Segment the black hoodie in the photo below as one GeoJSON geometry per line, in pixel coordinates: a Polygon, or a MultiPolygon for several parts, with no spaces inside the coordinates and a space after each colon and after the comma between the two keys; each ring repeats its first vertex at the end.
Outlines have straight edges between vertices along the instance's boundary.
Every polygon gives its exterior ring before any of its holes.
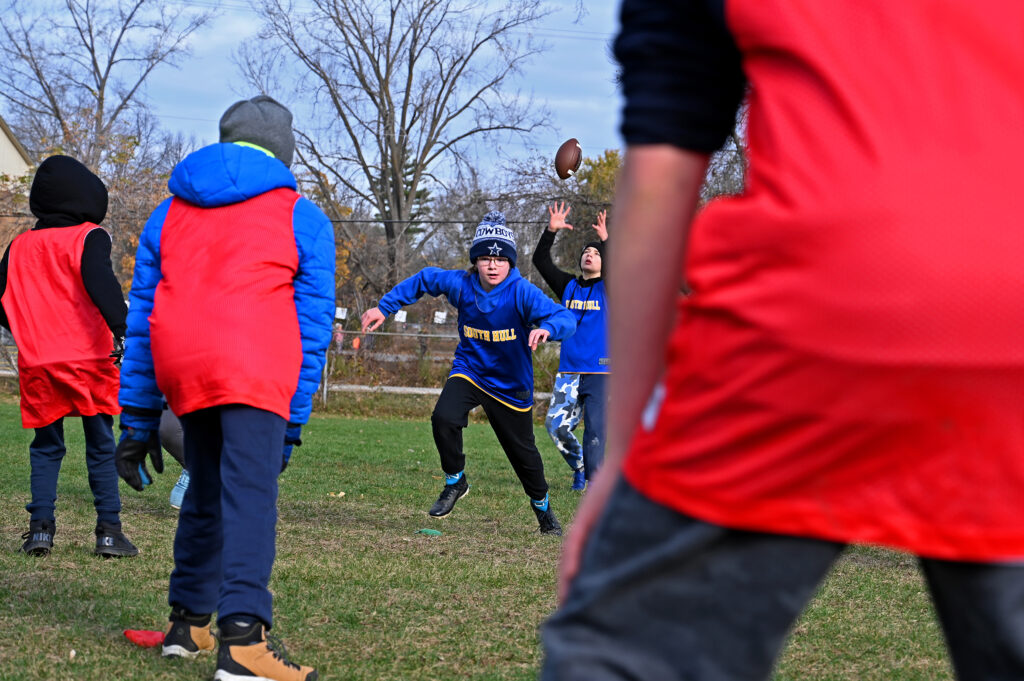
{"type": "MultiPolygon", "coordinates": [[[[29,196],[30,209],[38,219],[34,230],[75,226],[88,222],[99,224],[105,218],[108,202],[108,193],[102,181],[77,160],[67,156],[57,155],[48,158],[41,163],[35,174],[29,196]]],[[[124,337],[127,311],[119,283],[114,275],[110,258],[112,242],[106,232],[95,229],[86,236],[82,255],[81,272],[85,289],[115,336],[124,337]]],[[[9,244],[0,263],[0,297],[6,290],[10,247],[9,244]]],[[[0,324],[9,329],[10,325],[5,311],[0,307],[0,324]]]]}

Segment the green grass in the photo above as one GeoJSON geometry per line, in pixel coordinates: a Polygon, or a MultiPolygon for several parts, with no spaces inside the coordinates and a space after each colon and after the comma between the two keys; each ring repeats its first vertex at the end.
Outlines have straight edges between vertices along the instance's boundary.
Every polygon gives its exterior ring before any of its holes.
{"type": "MultiPolygon", "coordinates": [[[[474,423],[466,432],[467,471],[474,489],[448,519],[430,520],[426,514],[442,483],[425,410],[416,421],[351,420],[332,415],[315,417],[280,484],[278,555],[271,586],[275,596],[275,632],[284,638],[294,659],[320,668],[321,678],[356,680],[534,680],[540,657],[536,627],[553,608],[558,539],[540,536],[525,496],[488,427],[474,423]],[[444,531],[439,538],[415,533],[429,527],[444,531]]],[[[56,545],[52,555],[38,560],[20,554],[21,535],[27,528],[29,431],[20,430],[16,404],[0,403],[0,663],[0,679],[37,680],[72,679],[210,679],[214,660],[164,661],[154,651],[133,647],[120,634],[124,628],[163,629],[167,615],[166,594],[176,516],[166,501],[178,473],[175,463],[142,495],[122,486],[124,530],[143,552],[138,558],[106,561],[92,556],[94,515],[85,472],[82,435],[76,418],[65,421],[69,450],[59,484],[56,545]]],[[[871,548],[849,551],[797,627],[778,671],[777,679],[950,679],[938,628],[915,563],[900,555],[871,548]]],[[[540,428],[536,435],[548,465],[553,507],[564,523],[571,520],[578,496],[568,491],[568,472],[540,428]]]]}

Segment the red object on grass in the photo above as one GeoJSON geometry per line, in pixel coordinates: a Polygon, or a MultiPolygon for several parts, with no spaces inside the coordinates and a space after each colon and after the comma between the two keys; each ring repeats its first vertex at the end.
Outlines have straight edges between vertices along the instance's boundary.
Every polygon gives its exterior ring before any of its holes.
{"type": "Polygon", "coordinates": [[[129,641],[141,647],[155,647],[163,643],[165,636],[164,632],[160,631],[144,630],[132,630],[124,630],[124,634],[129,641]]]}

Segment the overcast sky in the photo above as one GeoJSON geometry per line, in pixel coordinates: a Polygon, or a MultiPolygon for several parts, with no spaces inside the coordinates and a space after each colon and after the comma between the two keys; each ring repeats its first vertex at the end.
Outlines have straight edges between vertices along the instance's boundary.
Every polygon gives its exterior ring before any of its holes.
{"type": "MultiPolygon", "coordinates": [[[[617,29],[617,0],[583,0],[584,16],[577,22],[577,0],[554,0],[548,4],[556,10],[537,27],[534,34],[550,46],[549,50],[529,63],[516,85],[523,92],[532,91],[537,100],[546,104],[552,113],[553,130],[540,131],[526,142],[518,141],[506,145],[504,152],[514,156],[537,153],[553,155],[561,141],[570,137],[579,138],[586,156],[598,156],[603,150],[622,146],[617,125],[620,103],[614,82],[615,68],[609,56],[609,45],[617,29]]],[[[233,102],[249,93],[241,92],[241,79],[229,55],[243,41],[254,40],[260,22],[246,0],[221,0],[218,18],[194,37],[192,57],[182,62],[180,69],[165,68],[155,74],[147,90],[156,113],[166,128],[194,136],[200,144],[216,142],[218,117],[233,102]]],[[[185,4],[200,8],[214,4],[205,0],[184,0],[185,4]]],[[[294,106],[297,127],[302,128],[301,106],[294,106]]]]}

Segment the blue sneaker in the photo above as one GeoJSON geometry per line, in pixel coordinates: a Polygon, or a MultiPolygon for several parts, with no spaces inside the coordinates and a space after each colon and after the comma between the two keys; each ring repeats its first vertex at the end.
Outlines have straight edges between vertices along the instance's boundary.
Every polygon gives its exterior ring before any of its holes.
{"type": "Polygon", "coordinates": [[[573,479],[571,487],[571,490],[576,491],[584,491],[586,487],[587,482],[585,477],[585,473],[583,469],[579,469],[573,472],[573,479]]]}
{"type": "Polygon", "coordinates": [[[180,509],[184,498],[185,493],[188,488],[190,481],[190,476],[187,470],[183,469],[181,475],[171,491],[169,500],[171,508],[180,509]]]}

